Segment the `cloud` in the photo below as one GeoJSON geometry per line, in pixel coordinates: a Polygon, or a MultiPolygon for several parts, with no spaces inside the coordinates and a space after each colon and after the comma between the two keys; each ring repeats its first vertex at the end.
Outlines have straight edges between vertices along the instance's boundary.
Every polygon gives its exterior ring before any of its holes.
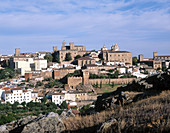
{"type": "MultiPolygon", "coordinates": [[[[80,0],[31,0],[27,1],[15,0],[0,0],[0,44],[4,50],[0,52],[5,53],[6,45],[10,45],[13,48],[18,46],[26,50],[26,46],[31,52],[31,49],[38,50],[39,47],[50,50],[52,45],[46,45],[48,44],[56,42],[57,45],[61,44],[62,40],[71,41],[75,41],[75,43],[81,43],[86,45],[90,49],[100,49],[104,43],[109,48],[112,43],[116,42],[120,45],[122,49],[126,49],[136,54],[141,48],[145,49],[149,48],[150,53],[155,44],[156,46],[162,42],[161,46],[165,46],[170,49],[168,45],[170,41],[170,15],[169,11],[170,3],[168,0],[119,0],[121,1],[113,0],[93,0],[95,1],[88,0],[84,1],[80,0]],[[14,45],[13,47],[11,43],[15,41],[14,45]],[[33,48],[37,45],[37,49],[33,48]]],[[[165,49],[161,48],[158,50],[166,51],[165,49]]],[[[147,50],[142,50],[148,55],[147,50]]]]}

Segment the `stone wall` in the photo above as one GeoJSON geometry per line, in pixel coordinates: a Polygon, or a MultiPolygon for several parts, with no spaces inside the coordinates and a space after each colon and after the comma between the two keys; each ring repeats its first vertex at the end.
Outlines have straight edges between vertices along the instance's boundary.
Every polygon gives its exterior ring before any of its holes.
{"type": "Polygon", "coordinates": [[[69,77],[67,80],[67,84],[73,88],[75,88],[77,85],[82,84],[82,77],[69,77]]]}
{"type": "Polygon", "coordinates": [[[62,69],[58,70],[54,70],[53,74],[53,78],[56,79],[60,79],[64,77],[69,73],[73,73],[76,69],[62,69]]]}
{"type": "Polygon", "coordinates": [[[97,82],[99,85],[102,81],[102,84],[112,84],[110,83],[114,82],[114,84],[126,84],[130,83],[134,80],[136,79],[134,78],[122,78],[118,79],[89,79],[89,83],[92,84],[96,84],[97,82]]]}
{"type": "Polygon", "coordinates": [[[48,78],[52,77],[52,72],[51,71],[47,71],[45,72],[41,72],[41,76],[44,78],[48,78]]]}

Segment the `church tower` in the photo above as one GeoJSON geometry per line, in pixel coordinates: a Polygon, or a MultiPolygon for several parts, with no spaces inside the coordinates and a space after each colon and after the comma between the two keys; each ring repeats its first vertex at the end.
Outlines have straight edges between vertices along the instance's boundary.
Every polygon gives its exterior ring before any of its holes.
{"type": "Polygon", "coordinates": [[[111,48],[112,51],[119,51],[119,45],[118,47],[117,42],[114,46],[114,43],[111,48]]]}
{"type": "Polygon", "coordinates": [[[62,50],[66,50],[66,44],[65,39],[62,43],[62,50]]]}
{"type": "Polygon", "coordinates": [[[105,43],[102,49],[101,47],[102,52],[103,51],[104,51],[108,50],[105,45],[105,43]]]}

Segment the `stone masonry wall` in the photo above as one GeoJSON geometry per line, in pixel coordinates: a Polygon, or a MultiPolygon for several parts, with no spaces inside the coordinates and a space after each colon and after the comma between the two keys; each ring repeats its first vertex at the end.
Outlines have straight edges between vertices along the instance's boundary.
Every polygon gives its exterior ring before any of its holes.
{"type": "Polygon", "coordinates": [[[130,83],[134,80],[136,79],[134,78],[122,78],[118,79],[89,79],[89,83],[92,84],[96,84],[97,82],[99,85],[102,81],[102,84],[112,84],[110,83],[114,82],[114,84],[126,84],[130,83]]]}
{"type": "Polygon", "coordinates": [[[70,77],[67,79],[67,83],[68,85],[73,87],[74,88],[78,85],[82,83],[82,77],[70,77]]]}

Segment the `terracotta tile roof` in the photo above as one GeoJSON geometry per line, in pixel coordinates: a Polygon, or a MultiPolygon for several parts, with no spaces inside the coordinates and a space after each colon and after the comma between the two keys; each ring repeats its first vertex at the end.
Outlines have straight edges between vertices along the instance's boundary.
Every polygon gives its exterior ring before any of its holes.
{"type": "Polygon", "coordinates": [[[10,91],[5,91],[5,94],[12,94],[12,92],[10,91]]]}
{"type": "Polygon", "coordinates": [[[12,88],[12,90],[23,90],[20,88],[12,88]]]}
{"type": "Polygon", "coordinates": [[[132,52],[124,51],[116,51],[108,50],[104,52],[113,53],[130,53],[132,52]]]}
{"type": "Polygon", "coordinates": [[[28,92],[28,90],[23,90],[23,92],[28,92]]]}
{"type": "Polygon", "coordinates": [[[1,89],[3,90],[7,91],[5,90],[10,90],[10,88],[8,87],[3,88],[1,89]]]}
{"type": "Polygon", "coordinates": [[[87,56],[83,57],[82,57],[76,60],[94,60],[94,59],[87,56]]]}
{"type": "Polygon", "coordinates": [[[52,93],[52,95],[66,95],[63,93],[52,93]]]}

